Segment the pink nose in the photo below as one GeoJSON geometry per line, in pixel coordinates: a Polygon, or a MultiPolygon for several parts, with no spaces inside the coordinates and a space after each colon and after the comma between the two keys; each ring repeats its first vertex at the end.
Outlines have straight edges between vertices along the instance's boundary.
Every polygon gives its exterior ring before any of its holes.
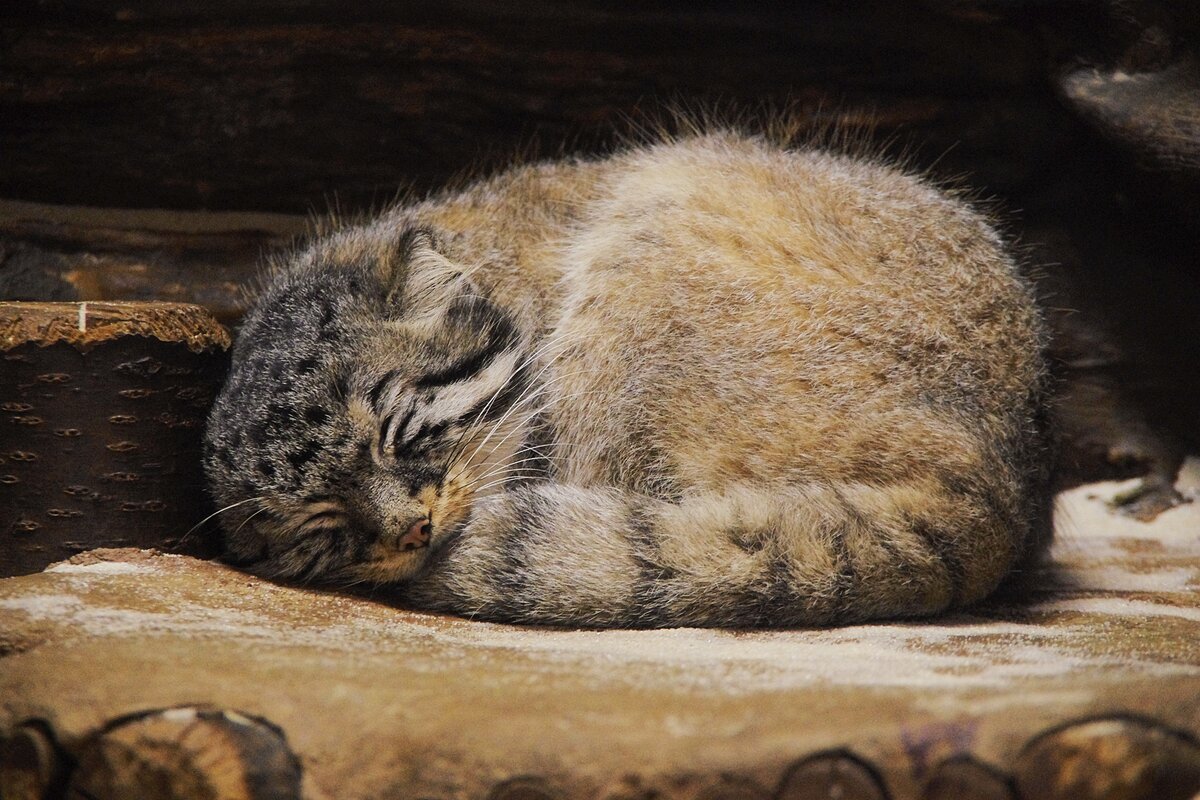
{"type": "Polygon", "coordinates": [[[432,531],[432,524],[428,518],[421,518],[412,524],[408,530],[399,540],[400,549],[404,551],[417,549],[428,546],[432,531]]]}

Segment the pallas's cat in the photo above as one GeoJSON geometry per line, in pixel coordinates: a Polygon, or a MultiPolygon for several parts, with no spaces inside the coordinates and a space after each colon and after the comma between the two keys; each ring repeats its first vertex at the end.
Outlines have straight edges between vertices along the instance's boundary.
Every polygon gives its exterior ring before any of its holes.
{"type": "Polygon", "coordinates": [[[1049,493],[1046,465],[1044,329],[1030,289],[996,231],[964,201],[876,160],[777,146],[751,134],[712,132],[628,149],[611,156],[526,165],[317,238],[280,263],[238,333],[231,375],[213,410],[207,434],[206,471],[222,513],[227,558],[271,578],[328,584],[395,584],[411,605],[490,620],[587,626],[803,626],[931,614],[981,599],[1048,541],[1049,493]]]}

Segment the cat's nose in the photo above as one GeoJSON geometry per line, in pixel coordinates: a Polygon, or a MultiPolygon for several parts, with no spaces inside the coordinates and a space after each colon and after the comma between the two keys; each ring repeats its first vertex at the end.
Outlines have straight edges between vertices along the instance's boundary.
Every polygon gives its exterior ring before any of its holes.
{"type": "Polygon", "coordinates": [[[411,524],[406,532],[398,541],[399,549],[405,551],[428,547],[432,533],[432,523],[428,518],[422,517],[411,524]]]}

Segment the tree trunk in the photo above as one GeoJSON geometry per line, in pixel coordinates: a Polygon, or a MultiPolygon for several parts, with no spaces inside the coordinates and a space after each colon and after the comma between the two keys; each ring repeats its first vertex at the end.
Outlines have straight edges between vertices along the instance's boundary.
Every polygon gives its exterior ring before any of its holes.
{"type": "Polygon", "coordinates": [[[198,306],[166,303],[0,303],[0,529],[7,537],[0,555],[0,576],[37,571],[48,564],[98,546],[171,547],[194,553],[210,552],[204,537],[193,529],[207,507],[200,467],[201,434],[207,411],[225,370],[229,336],[223,327],[198,306]]]}

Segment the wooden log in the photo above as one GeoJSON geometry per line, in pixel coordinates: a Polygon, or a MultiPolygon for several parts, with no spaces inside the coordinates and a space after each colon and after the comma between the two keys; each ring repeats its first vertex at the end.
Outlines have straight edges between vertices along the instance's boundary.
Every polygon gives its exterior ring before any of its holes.
{"type": "Polygon", "coordinates": [[[188,707],[157,711],[121,720],[83,746],[65,796],[70,800],[95,800],[99,798],[137,798],[141,800],[203,800],[210,797],[225,800],[300,800],[301,765],[289,748],[280,730],[266,721],[235,712],[206,708],[188,707]]]}
{"type": "MultiPolygon", "coordinates": [[[[1027,229],[1025,258],[1037,271],[1040,300],[1052,332],[1049,353],[1053,367],[1055,395],[1052,406],[1058,442],[1055,476],[1058,490],[1100,480],[1145,478],[1141,488],[1116,504],[1119,510],[1146,521],[1185,500],[1173,486],[1185,456],[1200,446],[1200,410],[1191,400],[1200,388],[1200,377],[1189,335],[1200,330],[1192,310],[1200,303],[1200,291],[1181,280],[1174,260],[1155,261],[1131,234],[1129,224],[1109,213],[1084,213],[1055,225],[1043,224],[1027,229]]],[[[1093,212],[1084,199],[1079,205],[1093,212]]]]}
{"type": "Polygon", "coordinates": [[[889,796],[875,768],[853,754],[842,751],[832,751],[812,755],[793,765],[783,777],[775,796],[777,800],[823,800],[830,797],[837,797],[846,800],[884,800],[889,796]]]}
{"type": "Polygon", "coordinates": [[[0,552],[0,576],[30,572],[86,549],[102,546],[180,547],[188,552],[209,552],[202,535],[180,540],[200,520],[207,505],[200,468],[201,433],[207,410],[224,372],[229,336],[224,328],[198,306],[163,303],[0,303],[0,533],[6,537],[0,552]]]}
{"type": "Polygon", "coordinates": [[[67,769],[67,760],[63,758],[49,728],[38,721],[30,721],[16,727],[10,734],[0,739],[0,798],[7,800],[39,800],[62,792],[67,769]]]}
{"type": "Polygon", "coordinates": [[[545,781],[538,778],[527,776],[523,776],[498,783],[489,793],[487,800],[560,800],[560,795],[547,785],[545,781]]]}
{"type": "Polygon", "coordinates": [[[1131,73],[1122,69],[1083,69],[1070,72],[1061,79],[1061,87],[1067,99],[1098,129],[1132,150],[1149,169],[1180,174],[1195,182],[1200,182],[1200,65],[1191,57],[1159,70],[1131,73]]]}
{"type": "Polygon", "coordinates": [[[85,208],[0,200],[0,299],[32,301],[99,301],[154,300],[202,304],[222,322],[230,325],[241,316],[265,254],[282,249],[310,229],[307,218],[272,214],[189,212],[85,208]]]}
{"type": "Polygon", "coordinates": [[[1018,758],[1014,770],[1020,796],[1047,800],[1190,800],[1200,792],[1200,745],[1190,736],[1148,720],[1130,717],[1112,717],[1078,722],[1045,732],[1027,744],[1018,758]]]}
{"type": "Polygon", "coordinates": [[[860,2],[850,14],[841,3],[805,3],[779,7],[708,3],[702,12],[680,0],[652,5],[528,0],[498,4],[473,0],[347,6],[330,0],[280,0],[266,4],[232,1],[181,8],[155,0],[87,3],[68,12],[49,6],[0,11],[0,26],[12,33],[0,41],[0,150],[6,154],[0,196],[59,203],[307,212],[335,197],[355,208],[389,201],[401,185],[430,189],[473,167],[484,169],[508,162],[516,151],[551,156],[569,150],[605,149],[630,118],[645,123],[667,101],[750,109],[793,106],[815,123],[877,121],[880,142],[893,138],[922,164],[938,160],[948,174],[970,171],[993,191],[1035,181],[1045,145],[1063,141],[1065,113],[1046,84],[1035,23],[1017,14],[1014,23],[955,18],[911,4],[860,2]]]}
{"type": "Polygon", "coordinates": [[[997,769],[965,754],[942,761],[935,769],[922,789],[921,800],[1018,800],[1012,779],[997,769]]]}
{"type": "Polygon", "coordinates": [[[1121,68],[1090,68],[1071,71],[1060,79],[1060,87],[1068,103],[1078,111],[1081,117],[1128,154],[1140,173],[1141,194],[1163,210],[1190,227],[1200,223],[1200,59],[1187,57],[1160,69],[1136,72],[1121,68]]]}
{"type": "Polygon", "coordinates": [[[1069,373],[1061,383],[1055,400],[1056,428],[1060,439],[1055,468],[1056,488],[1060,490],[1098,480],[1141,477],[1138,486],[1113,500],[1114,509],[1144,521],[1151,521],[1159,514],[1188,500],[1174,486],[1187,452],[1183,444],[1164,427],[1152,424],[1144,410],[1137,405],[1130,388],[1117,380],[1119,370],[1079,369],[1069,373]]]}
{"type": "Polygon", "coordinates": [[[767,790],[754,781],[743,777],[731,775],[721,775],[714,780],[710,780],[700,787],[694,796],[696,800],[770,800],[771,796],[767,790]]]}

